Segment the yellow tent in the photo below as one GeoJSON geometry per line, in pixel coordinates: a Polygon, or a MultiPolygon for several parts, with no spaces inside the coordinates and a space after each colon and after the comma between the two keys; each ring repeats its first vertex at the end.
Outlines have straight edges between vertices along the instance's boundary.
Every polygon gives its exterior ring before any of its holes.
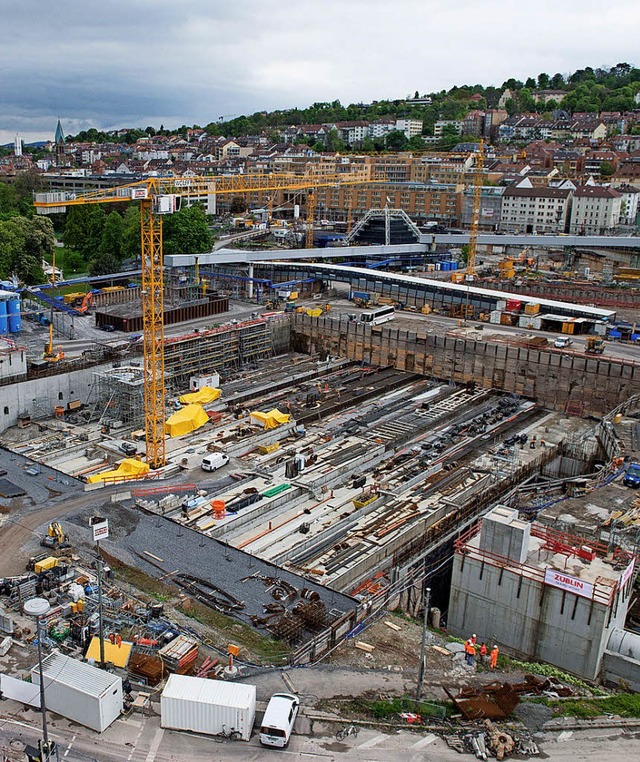
{"type": "Polygon", "coordinates": [[[215,401],[221,396],[222,392],[221,389],[204,386],[197,392],[189,393],[179,397],[179,401],[184,404],[206,404],[215,401]]]}
{"type": "Polygon", "coordinates": [[[184,435],[196,430],[210,420],[200,404],[190,404],[175,413],[166,420],[165,427],[166,433],[172,438],[184,435]]]}
{"type": "Polygon", "coordinates": [[[92,475],[87,477],[87,483],[97,483],[102,481],[116,479],[141,477],[148,473],[150,469],[149,464],[132,458],[133,459],[124,459],[120,464],[117,469],[92,475]]]}
{"type": "Polygon", "coordinates": [[[250,418],[251,422],[260,425],[265,429],[272,429],[290,421],[290,415],[282,413],[277,409],[273,409],[266,413],[258,411],[254,411],[250,413],[250,418]]]}
{"type": "MultiPolygon", "coordinates": [[[[126,668],[132,651],[133,643],[123,640],[119,646],[105,638],[104,641],[104,651],[105,661],[113,663],[117,668],[126,668]]],[[[96,661],[100,661],[100,637],[94,636],[91,641],[85,655],[86,660],[92,658],[96,661]]]]}

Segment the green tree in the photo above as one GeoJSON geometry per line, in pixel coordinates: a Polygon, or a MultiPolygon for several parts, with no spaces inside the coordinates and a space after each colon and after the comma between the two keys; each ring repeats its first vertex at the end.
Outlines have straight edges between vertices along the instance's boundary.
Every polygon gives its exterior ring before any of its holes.
{"type": "Polygon", "coordinates": [[[124,221],[120,214],[116,211],[112,211],[108,216],[104,224],[99,250],[100,255],[113,254],[119,262],[124,258],[123,251],[123,241],[124,221]]]}
{"type": "Polygon", "coordinates": [[[345,144],[337,130],[332,129],[328,133],[326,137],[326,150],[332,152],[341,152],[345,150],[345,144]]]}
{"type": "Polygon", "coordinates": [[[387,134],[385,141],[385,145],[387,149],[395,151],[402,151],[406,149],[409,141],[403,131],[393,130],[387,134]]]}
{"type": "Polygon", "coordinates": [[[93,259],[100,248],[105,221],[105,213],[101,205],[72,206],[68,213],[64,229],[64,241],[65,245],[80,252],[86,262],[93,259]]]}
{"type": "Polygon", "coordinates": [[[535,89],[536,87],[536,82],[533,78],[529,77],[526,81],[524,87],[530,90],[535,89]]]}
{"type": "Polygon", "coordinates": [[[206,215],[202,206],[197,204],[190,207],[186,207],[174,214],[167,216],[163,225],[163,245],[164,253],[169,255],[186,254],[195,254],[210,251],[212,244],[212,236],[209,229],[206,215]]]}
{"type": "Polygon", "coordinates": [[[0,271],[4,277],[14,274],[27,285],[44,282],[44,273],[42,267],[42,260],[52,255],[55,247],[55,237],[51,220],[44,217],[27,218],[22,216],[15,216],[0,223],[0,271]]]}
{"type": "Polygon", "coordinates": [[[564,89],[565,85],[565,81],[563,75],[560,73],[555,73],[551,79],[550,84],[551,89],[564,89]]]}
{"type": "Polygon", "coordinates": [[[408,140],[407,149],[414,151],[418,151],[425,150],[425,144],[423,139],[421,135],[414,135],[408,140]]]}
{"type": "Polygon", "coordinates": [[[74,274],[84,269],[84,260],[81,254],[74,250],[66,250],[64,254],[64,269],[65,275],[69,272],[74,274]]]}
{"type": "Polygon", "coordinates": [[[614,168],[612,163],[606,160],[601,162],[600,169],[600,173],[601,177],[606,178],[610,178],[614,172],[614,168]]]}
{"type": "Polygon", "coordinates": [[[122,233],[121,238],[121,257],[124,259],[136,259],[140,257],[141,247],[140,213],[138,205],[132,205],[127,208],[124,216],[122,233]]]}
{"type": "Polygon", "coordinates": [[[537,80],[537,85],[538,89],[546,90],[550,88],[550,78],[548,74],[544,73],[539,73],[537,80]]]}
{"type": "Polygon", "coordinates": [[[0,182],[0,218],[6,218],[19,214],[18,209],[19,199],[15,189],[13,186],[5,182],[0,182]]]}
{"type": "Polygon", "coordinates": [[[120,264],[119,260],[111,253],[106,253],[104,254],[100,254],[93,260],[89,263],[89,273],[92,275],[105,275],[118,272],[120,264]]]}

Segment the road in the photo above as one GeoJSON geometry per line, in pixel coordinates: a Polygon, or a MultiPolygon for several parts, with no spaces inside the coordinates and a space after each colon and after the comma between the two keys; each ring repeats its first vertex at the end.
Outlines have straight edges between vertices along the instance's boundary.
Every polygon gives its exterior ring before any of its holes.
{"type": "MultiPolygon", "coordinates": [[[[195,760],[262,762],[274,759],[379,762],[402,759],[406,762],[457,762],[475,759],[470,755],[462,756],[448,747],[443,739],[425,731],[401,731],[387,734],[374,729],[363,728],[357,737],[349,737],[343,742],[335,741],[335,727],[314,727],[314,735],[293,735],[287,750],[277,750],[261,748],[255,732],[250,742],[226,741],[219,743],[210,737],[161,729],[158,716],[143,718],[138,714],[119,721],[101,735],[56,719],[50,729],[50,737],[59,744],[59,759],[68,762],[191,762],[195,760]]],[[[617,762],[621,759],[637,758],[640,745],[635,734],[615,729],[545,733],[536,738],[541,750],[541,757],[557,762],[576,762],[580,760],[597,760],[601,762],[617,762]]],[[[35,714],[29,711],[30,719],[26,722],[11,718],[0,721],[0,749],[12,741],[32,745],[41,737],[35,714]]]]}

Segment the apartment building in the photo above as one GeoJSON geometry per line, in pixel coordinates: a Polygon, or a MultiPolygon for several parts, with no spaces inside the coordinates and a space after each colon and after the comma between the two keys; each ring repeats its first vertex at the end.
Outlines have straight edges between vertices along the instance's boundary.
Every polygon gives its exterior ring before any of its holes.
{"type": "Polygon", "coordinates": [[[410,138],[422,134],[423,123],[422,120],[410,119],[397,119],[395,125],[396,130],[404,133],[407,138],[410,138]]]}
{"type": "Polygon", "coordinates": [[[447,132],[455,131],[455,134],[462,135],[464,126],[464,120],[439,120],[435,122],[434,129],[434,137],[439,138],[443,136],[445,128],[449,128],[447,132]]]}
{"type": "Polygon", "coordinates": [[[566,232],[568,225],[571,206],[572,190],[544,187],[523,187],[513,186],[505,189],[503,196],[500,223],[500,229],[506,232],[539,233],[557,233],[566,232]]]}
{"type": "Polygon", "coordinates": [[[442,221],[451,226],[459,223],[463,188],[465,186],[433,183],[390,182],[380,184],[349,187],[317,188],[317,208],[322,215],[335,220],[347,220],[349,207],[354,218],[361,216],[371,209],[380,209],[386,206],[405,211],[411,218],[419,223],[429,221],[442,221]]]}
{"type": "Polygon", "coordinates": [[[621,193],[611,188],[593,185],[585,185],[577,188],[574,192],[570,220],[570,227],[569,232],[576,234],[595,235],[601,235],[613,232],[620,223],[623,197],[621,193]]]}
{"type": "MultiPolygon", "coordinates": [[[[482,186],[481,191],[479,225],[479,229],[487,231],[494,231],[499,227],[501,219],[503,197],[506,188],[497,186],[482,186]]],[[[470,227],[472,222],[473,214],[473,202],[474,190],[472,186],[467,186],[464,191],[462,196],[461,215],[461,225],[464,227],[470,227]]]]}

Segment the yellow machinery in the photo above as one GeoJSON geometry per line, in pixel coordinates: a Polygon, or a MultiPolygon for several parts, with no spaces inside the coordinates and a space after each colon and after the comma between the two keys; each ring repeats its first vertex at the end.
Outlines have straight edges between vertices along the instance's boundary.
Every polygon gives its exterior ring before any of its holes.
{"type": "Polygon", "coordinates": [[[473,199],[472,202],[472,220],[468,246],[467,269],[467,280],[474,280],[476,272],[475,268],[479,222],[481,207],[481,196],[483,181],[484,155],[484,142],[481,138],[476,156],[473,199]]]}
{"type": "Polygon", "coordinates": [[[313,248],[314,242],[314,223],[316,204],[316,195],[313,190],[309,190],[306,195],[306,240],[305,244],[308,249],[313,248]]]}
{"type": "MultiPolygon", "coordinates": [[[[37,193],[33,206],[39,214],[64,213],[69,206],[108,203],[139,202],[141,221],[142,308],[143,315],[144,399],[147,462],[151,468],[160,468],[166,463],[165,426],[164,339],[162,217],[179,210],[181,199],[219,194],[242,194],[283,190],[292,191],[313,191],[314,188],[364,184],[371,182],[368,171],[356,170],[349,173],[332,175],[311,174],[297,175],[288,173],[193,177],[150,177],[138,182],[77,194],[65,192],[37,193]]],[[[307,239],[313,244],[313,212],[315,208],[315,195],[307,192],[307,222],[311,221],[307,228],[307,239]]]]}
{"type": "Polygon", "coordinates": [[[585,352],[589,354],[603,354],[605,346],[605,342],[603,338],[598,336],[588,336],[586,339],[586,347],[585,352]]]}
{"type": "Polygon", "coordinates": [[[54,248],[52,260],[51,277],[51,303],[49,325],[49,338],[44,350],[43,359],[53,363],[64,358],[64,354],[59,346],[55,351],[53,345],[53,323],[54,315],[53,288],[55,285],[56,261],[55,252],[55,248],[54,248]]]}
{"type": "Polygon", "coordinates": [[[49,524],[46,537],[41,540],[41,546],[57,549],[60,548],[69,547],[69,542],[67,537],[62,528],[61,523],[54,521],[49,524]]]}

